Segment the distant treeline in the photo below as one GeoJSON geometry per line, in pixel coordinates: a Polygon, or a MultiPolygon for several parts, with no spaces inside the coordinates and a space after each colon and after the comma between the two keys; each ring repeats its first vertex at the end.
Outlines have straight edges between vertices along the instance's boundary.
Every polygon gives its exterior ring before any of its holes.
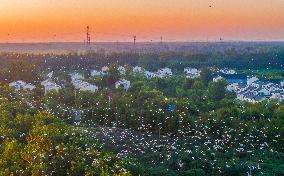
{"type": "MultiPolygon", "coordinates": [[[[154,53],[148,53],[144,54],[131,52],[117,53],[91,52],[83,54],[74,53],[58,55],[50,54],[28,54],[6,53],[0,53],[0,64],[2,75],[7,75],[2,72],[8,72],[16,64],[26,62],[29,64],[21,64],[24,65],[36,65],[39,70],[52,70],[57,71],[62,69],[66,70],[83,69],[88,70],[97,68],[98,70],[103,66],[113,64],[134,66],[139,65],[150,71],[155,71],[162,67],[168,67],[172,68],[174,72],[182,72],[185,67],[195,67],[199,68],[206,66],[226,67],[241,70],[245,70],[282,69],[284,65],[284,47],[277,46],[279,47],[270,47],[248,48],[241,50],[235,48],[227,49],[222,52],[213,50],[214,51],[194,52],[176,52],[154,53]]],[[[19,65],[16,69],[20,72],[22,71],[19,65]]],[[[25,75],[20,73],[19,75],[25,75]]]]}

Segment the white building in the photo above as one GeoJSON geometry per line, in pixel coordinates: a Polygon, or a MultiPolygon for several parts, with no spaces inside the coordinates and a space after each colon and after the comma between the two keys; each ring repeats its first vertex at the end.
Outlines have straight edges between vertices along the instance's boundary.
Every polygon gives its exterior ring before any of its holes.
{"type": "Polygon", "coordinates": [[[103,75],[104,74],[100,71],[94,70],[91,71],[91,76],[94,77],[103,75]]]}
{"type": "Polygon", "coordinates": [[[244,97],[244,101],[246,101],[252,103],[258,103],[265,100],[266,98],[262,96],[254,95],[248,95],[250,96],[246,96],[244,97]]]}
{"type": "Polygon", "coordinates": [[[104,66],[104,68],[103,66],[101,70],[103,74],[105,74],[109,71],[109,67],[108,66],[104,66]]]}
{"type": "Polygon", "coordinates": [[[71,79],[72,81],[76,80],[80,80],[84,79],[84,76],[82,74],[76,73],[72,73],[71,75],[70,73],[71,79]]]}
{"type": "Polygon", "coordinates": [[[26,83],[26,82],[20,80],[18,81],[12,82],[8,85],[11,87],[14,87],[16,91],[18,91],[22,89],[23,89],[23,88],[26,83]]]}
{"type": "Polygon", "coordinates": [[[41,84],[44,88],[45,92],[45,94],[50,91],[56,91],[58,92],[61,88],[61,86],[57,84],[50,79],[48,79],[46,80],[41,82],[41,84]]]}
{"type": "Polygon", "coordinates": [[[213,82],[217,82],[225,78],[221,77],[223,76],[218,76],[213,78],[213,82]]]}
{"type": "Polygon", "coordinates": [[[236,70],[225,68],[221,69],[218,70],[218,71],[225,74],[236,74],[236,70]]]}
{"type": "Polygon", "coordinates": [[[84,91],[97,92],[98,91],[98,87],[96,85],[92,85],[92,84],[85,82],[81,82],[84,83],[80,85],[79,89],[80,91],[84,91]]]}
{"type": "Polygon", "coordinates": [[[29,83],[28,84],[24,81],[18,80],[20,81],[15,81],[9,84],[10,87],[14,87],[16,91],[18,91],[22,89],[25,90],[29,90],[31,91],[36,88],[33,84],[29,83]]]}
{"type": "Polygon", "coordinates": [[[30,83],[29,83],[25,85],[24,88],[24,89],[32,91],[33,90],[37,87],[36,86],[30,83]]]}
{"type": "Polygon", "coordinates": [[[257,77],[253,76],[254,77],[248,77],[247,80],[247,85],[250,85],[255,82],[259,80],[257,77]]]}
{"type": "Polygon", "coordinates": [[[127,91],[130,87],[130,81],[123,79],[121,80],[120,80],[115,83],[115,87],[118,88],[121,86],[123,87],[123,89],[127,91]]]}
{"type": "Polygon", "coordinates": [[[284,100],[284,87],[279,84],[274,83],[266,81],[261,81],[256,77],[247,77],[247,84],[236,83],[230,84],[227,87],[227,91],[231,91],[236,93],[238,99],[242,101],[247,101],[252,103],[256,103],[269,99],[274,99],[280,102],[284,100]]]}
{"type": "Polygon", "coordinates": [[[192,68],[188,67],[184,69],[184,73],[185,73],[187,78],[194,78],[192,79],[199,77],[201,72],[201,71],[195,68],[192,68]]]}
{"type": "Polygon", "coordinates": [[[51,72],[47,74],[47,77],[51,79],[53,76],[53,71],[51,71],[51,72]]]}
{"type": "Polygon", "coordinates": [[[236,70],[230,69],[227,71],[227,74],[236,74],[236,70]]]}
{"type": "Polygon", "coordinates": [[[201,72],[197,69],[195,68],[193,68],[188,67],[184,69],[184,73],[187,74],[197,74],[201,72]]]}
{"type": "Polygon", "coordinates": [[[93,85],[87,82],[80,80],[76,80],[72,81],[72,83],[76,90],[77,89],[81,91],[89,91],[94,92],[98,91],[98,87],[95,85],[93,85]]]}
{"type": "Polygon", "coordinates": [[[158,76],[154,73],[149,71],[145,71],[144,74],[145,77],[148,78],[154,78],[158,76]]]}
{"type": "Polygon", "coordinates": [[[121,75],[123,75],[127,72],[126,71],[125,67],[121,66],[120,65],[117,69],[121,75]]]}
{"type": "Polygon", "coordinates": [[[159,69],[157,73],[157,76],[161,78],[169,76],[173,75],[172,74],[172,70],[169,68],[161,68],[163,69],[159,69]]]}
{"type": "Polygon", "coordinates": [[[270,91],[275,91],[277,89],[275,84],[271,83],[267,83],[262,86],[262,87],[270,91]]]}
{"type": "Polygon", "coordinates": [[[281,98],[281,97],[280,93],[272,93],[270,99],[280,100],[281,98]]]}
{"type": "Polygon", "coordinates": [[[133,68],[133,72],[136,73],[142,73],[142,67],[136,66],[133,68]]]}
{"type": "Polygon", "coordinates": [[[236,92],[238,87],[238,83],[233,83],[228,85],[227,86],[227,90],[231,92],[236,92]]]}
{"type": "Polygon", "coordinates": [[[284,100],[284,93],[279,91],[271,93],[271,95],[270,99],[273,99],[279,101],[279,102],[284,100]]]}
{"type": "Polygon", "coordinates": [[[254,81],[249,84],[248,85],[256,88],[260,88],[261,86],[261,82],[259,81],[254,81]]]}
{"type": "Polygon", "coordinates": [[[260,88],[262,89],[258,91],[259,94],[263,94],[265,96],[269,96],[271,93],[271,91],[265,88],[260,88]]]}
{"type": "Polygon", "coordinates": [[[82,80],[73,80],[71,81],[72,85],[76,88],[74,89],[80,89],[81,85],[83,82],[82,80]]]}

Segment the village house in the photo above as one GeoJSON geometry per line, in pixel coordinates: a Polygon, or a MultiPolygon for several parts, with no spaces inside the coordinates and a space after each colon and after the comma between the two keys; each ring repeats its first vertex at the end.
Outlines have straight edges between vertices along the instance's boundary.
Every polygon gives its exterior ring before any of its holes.
{"type": "Polygon", "coordinates": [[[101,70],[103,74],[107,74],[108,70],[109,72],[109,67],[107,66],[105,66],[101,68],[101,70]]]}
{"type": "Polygon", "coordinates": [[[71,78],[72,81],[79,80],[85,79],[83,78],[85,77],[81,74],[75,72],[75,73],[70,74],[71,78]]]}
{"type": "Polygon", "coordinates": [[[284,92],[279,90],[277,91],[275,91],[271,93],[271,95],[270,99],[275,99],[273,100],[279,101],[279,102],[284,100],[284,92]]]}
{"type": "Polygon", "coordinates": [[[282,101],[284,97],[284,90],[282,86],[281,85],[281,81],[279,84],[268,82],[261,81],[256,77],[247,77],[247,81],[245,82],[248,84],[243,84],[233,83],[228,85],[227,88],[228,91],[235,92],[237,96],[237,100],[238,99],[242,101],[246,101],[254,103],[260,102],[267,99],[274,99],[278,101],[282,101]]]}
{"type": "Polygon", "coordinates": [[[187,78],[192,78],[192,79],[196,78],[200,76],[201,71],[195,68],[190,68],[188,67],[184,69],[184,73],[185,73],[187,78]]]}
{"type": "Polygon", "coordinates": [[[36,88],[33,84],[29,83],[27,83],[24,81],[18,80],[20,81],[15,81],[9,84],[10,87],[14,87],[16,91],[18,91],[22,89],[23,90],[29,90],[31,91],[36,88]]]}
{"type": "Polygon", "coordinates": [[[76,89],[80,90],[81,91],[89,91],[94,92],[98,91],[98,87],[95,85],[93,85],[87,82],[83,81],[80,79],[72,79],[71,84],[72,82],[72,84],[75,88],[76,89]]]}
{"type": "Polygon", "coordinates": [[[231,92],[237,92],[238,86],[240,84],[236,83],[232,83],[232,84],[227,85],[227,90],[231,92]]]}
{"type": "Polygon", "coordinates": [[[144,74],[145,77],[148,78],[153,78],[157,77],[157,74],[154,73],[149,71],[145,71],[144,74]]]}
{"type": "Polygon", "coordinates": [[[236,70],[227,68],[222,68],[224,69],[219,69],[218,72],[225,74],[236,74],[236,70]]]}
{"type": "Polygon", "coordinates": [[[133,72],[136,73],[142,73],[142,67],[136,66],[134,67],[133,68],[133,72]]]}
{"type": "Polygon", "coordinates": [[[246,101],[252,103],[256,103],[260,102],[264,100],[266,100],[266,98],[262,96],[258,95],[250,94],[248,94],[244,96],[244,101],[246,101]]]}
{"type": "Polygon", "coordinates": [[[213,82],[217,82],[224,79],[222,76],[217,76],[213,78],[213,82]]]}
{"type": "Polygon", "coordinates": [[[159,69],[157,72],[157,76],[161,78],[168,77],[166,76],[171,76],[172,74],[172,70],[169,68],[161,68],[163,69],[159,69]]]}
{"type": "Polygon", "coordinates": [[[283,88],[284,86],[284,80],[282,80],[281,82],[280,80],[280,84],[283,88]]]}
{"type": "Polygon", "coordinates": [[[50,91],[56,91],[58,92],[61,88],[61,86],[57,84],[53,81],[51,79],[47,79],[47,80],[41,82],[41,84],[44,88],[45,94],[49,92],[50,91]]]}
{"type": "Polygon", "coordinates": [[[52,71],[48,73],[47,76],[47,77],[51,79],[52,78],[54,73],[52,72],[54,71],[52,71]]]}
{"type": "Polygon", "coordinates": [[[250,77],[248,75],[247,80],[247,85],[250,85],[259,80],[258,78],[254,76],[250,77]]]}
{"type": "Polygon", "coordinates": [[[23,88],[26,90],[30,90],[31,91],[35,89],[36,87],[36,86],[30,83],[26,84],[23,88]]]}
{"type": "Polygon", "coordinates": [[[271,91],[267,90],[268,89],[261,87],[263,88],[259,88],[258,93],[263,96],[270,96],[271,95],[271,91]]]}
{"type": "Polygon", "coordinates": [[[231,69],[229,70],[228,70],[227,74],[236,74],[237,73],[236,70],[231,69]]]}
{"type": "Polygon", "coordinates": [[[22,89],[23,89],[23,87],[26,83],[24,81],[18,80],[20,81],[16,81],[9,84],[10,87],[14,87],[15,90],[18,91],[22,89]]]}
{"type": "Polygon", "coordinates": [[[115,87],[118,88],[122,86],[125,91],[127,91],[130,87],[130,81],[123,79],[121,80],[120,80],[115,83],[115,87]]]}
{"type": "Polygon", "coordinates": [[[82,82],[78,85],[80,86],[77,86],[77,89],[79,89],[79,91],[88,91],[93,92],[93,93],[98,91],[98,87],[95,85],[93,85],[87,82],[82,82]]]}
{"type": "Polygon", "coordinates": [[[94,70],[91,71],[91,76],[94,77],[103,75],[104,74],[100,71],[94,70]]]}
{"type": "Polygon", "coordinates": [[[123,75],[127,72],[126,71],[125,67],[121,66],[120,65],[117,69],[121,75],[123,75]]]}

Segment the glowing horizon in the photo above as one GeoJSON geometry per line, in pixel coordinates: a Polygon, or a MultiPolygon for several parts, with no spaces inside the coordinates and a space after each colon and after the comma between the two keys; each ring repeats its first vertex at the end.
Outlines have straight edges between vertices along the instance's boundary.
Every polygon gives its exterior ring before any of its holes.
{"type": "Polygon", "coordinates": [[[92,41],[131,41],[133,35],[137,35],[137,41],[159,41],[161,36],[167,41],[203,41],[207,40],[212,41],[217,40],[221,37],[227,40],[284,40],[284,0],[239,0],[236,2],[232,0],[202,0],[202,2],[191,0],[131,0],[107,0],[104,2],[97,0],[47,0],[43,1],[33,0],[1,0],[0,13],[0,42],[66,42],[70,41],[79,42],[84,42],[86,26],[90,25],[92,41]]]}

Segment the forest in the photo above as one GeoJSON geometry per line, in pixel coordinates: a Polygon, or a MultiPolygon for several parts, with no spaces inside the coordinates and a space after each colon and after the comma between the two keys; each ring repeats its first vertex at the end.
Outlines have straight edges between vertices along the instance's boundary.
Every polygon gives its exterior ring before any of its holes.
{"type": "Polygon", "coordinates": [[[267,74],[272,78],[284,76],[283,70],[284,62],[284,48],[262,47],[264,48],[249,48],[240,51],[233,48],[222,52],[218,51],[189,53],[183,52],[153,53],[149,54],[133,53],[99,53],[91,52],[83,54],[74,53],[57,55],[51,54],[30,54],[4,53],[0,54],[0,64],[1,68],[0,81],[0,175],[112,175],[116,176],[141,175],[178,175],[182,176],[221,175],[235,176],[250,175],[284,175],[284,102],[278,102],[271,100],[255,103],[241,102],[236,99],[236,95],[226,90],[226,81],[222,80],[215,82],[211,81],[213,73],[208,67],[226,67],[246,72],[253,71],[263,75],[267,74]],[[70,82],[69,73],[74,71],[79,72],[85,76],[85,80],[98,86],[99,90],[95,92],[77,90],[70,82]],[[165,78],[145,78],[143,74],[134,74],[131,68],[135,66],[140,66],[148,70],[152,71],[165,67],[171,68],[176,74],[165,78]],[[46,74],[51,71],[55,72],[54,81],[61,85],[64,79],[64,88],[57,91],[51,91],[45,94],[40,82],[46,78],[46,74]],[[18,79],[32,83],[37,87],[32,91],[23,90],[17,91],[7,84],[18,79]],[[194,67],[202,69],[199,78],[193,79],[182,76],[184,67],[194,67]],[[90,70],[99,69],[104,66],[109,66],[108,74],[95,77],[90,76],[90,70]],[[126,92],[123,88],[115,88],[115,82],[121,79],[128,79],[132,84],[126,92]],[[126,69],[126,73],[122,76],[116,68],[122,64],[126,69]],[[75,119],[79,111],[81,120],[75,119]]]}

